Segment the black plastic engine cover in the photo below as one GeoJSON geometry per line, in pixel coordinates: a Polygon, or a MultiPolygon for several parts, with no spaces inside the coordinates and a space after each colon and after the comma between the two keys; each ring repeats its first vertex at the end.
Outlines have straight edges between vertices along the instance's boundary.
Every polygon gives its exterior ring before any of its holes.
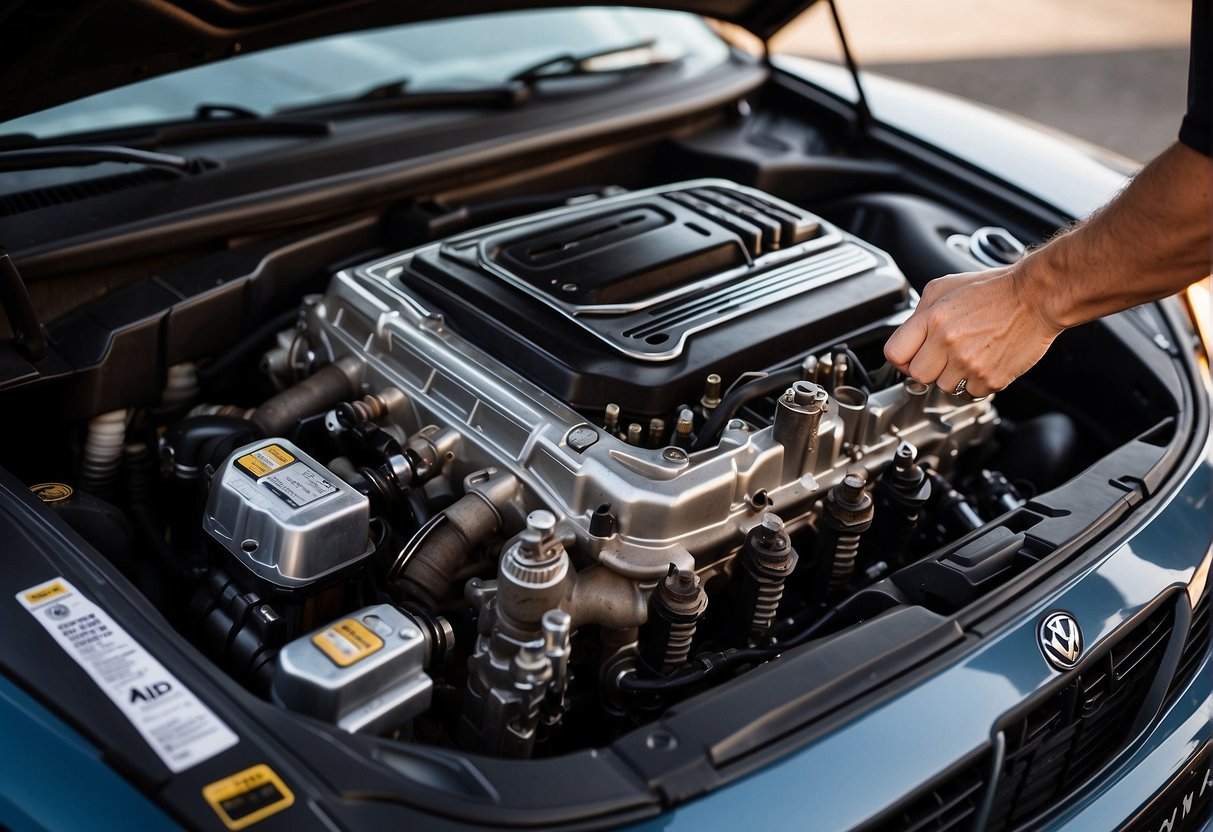
{"type": "Polygon", "coordinates": [[[706,374],[719,373],[727,384],[741,373],[772,367],[816,348],[881,325],[908,303],[909,286],[888,256],[804,210],[760,192],[720,180],[700,180],[619,196],[496,224],[416,249],[404,258],[395,279],[444,315],[450,328],[578,410],[594,411],[614,401],[630,416],[666,416],[679,404],[698,400],[706,374]]]}

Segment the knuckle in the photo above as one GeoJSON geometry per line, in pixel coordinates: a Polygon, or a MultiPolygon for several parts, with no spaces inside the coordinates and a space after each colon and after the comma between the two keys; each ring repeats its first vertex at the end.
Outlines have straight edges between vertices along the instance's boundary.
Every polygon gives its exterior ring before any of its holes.
{"type": "Polygon", "coordinates": [[[979,380],[981,395],[986,395],[1001,390],[1009,383],[1006,379],[1004,374],[998,373],[985,373],[979,380]]]}
{"type": "Polygon", "coordinates": [[[937,330],[946,334],[948,330],[948,323],[949,317],[946,310],[940,306],[934,306],[927,312],[926,321],[929,328],[933,330],[937,330]]]}

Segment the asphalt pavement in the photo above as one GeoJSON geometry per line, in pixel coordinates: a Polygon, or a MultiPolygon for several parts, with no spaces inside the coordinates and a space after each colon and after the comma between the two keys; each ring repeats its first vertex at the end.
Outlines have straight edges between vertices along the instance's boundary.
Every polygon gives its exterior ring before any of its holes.
{"type": "Polygon", "coordinates": [[[1025,116],[1144,163],[1174,141],[1185,108],[1188,50],[1184,49],[1150,49],[1119,52],[1084,53],[870,65],[871,70],[943,90],[1025,116]]]}
{"type": "MultiPolygon", "coordinates": [[[[1144,163],[1173,141],[1185,108],[1190,4],[1185,0],[898,0],[839,0],[840,11],[855,55],[863,68],[940,89],[1030,118],[1144,163]]],[[[775,50],[834,60],[839,53],[824,4],[817,4],[774,42],[775,50]]]]}

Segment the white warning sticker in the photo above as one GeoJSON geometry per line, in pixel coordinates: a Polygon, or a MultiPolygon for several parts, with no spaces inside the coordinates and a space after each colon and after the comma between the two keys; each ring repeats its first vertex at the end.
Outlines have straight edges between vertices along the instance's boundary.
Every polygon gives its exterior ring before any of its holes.
{"type": "Polygon", "coordinates": [[[238,743],[238,736],[107,613],[61,577],[17,593],[17,600],[37,619],[65,651],[81,667],[124,714],[173,773],[181,772],[238,743]]]}
{"type": "Polygon", "coordinates": [[[273,493],[294,508],[299,508],[339,490],[319,473],[301,462],[297,462],[260,479],[260,484],[266,487],[273,493]]]}

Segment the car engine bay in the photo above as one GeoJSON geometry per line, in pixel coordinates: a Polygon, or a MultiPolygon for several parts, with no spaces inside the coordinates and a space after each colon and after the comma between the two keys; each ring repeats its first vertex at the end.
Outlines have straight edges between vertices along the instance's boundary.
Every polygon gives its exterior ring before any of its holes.
{"type": "MultiPolygon", "coordinates": [[[[662,691],[689,687],[708,647],[729,665],[741,649],[770,655],[815,624],[840,597],[905,562],[933,483],[992,431],[998,417],[990,400],[963,401],[911,381],[872,379],[850,347],[785,356],[765,373],[719,375],[695,371],[708,366],[767,368],[776,343],[803,344],[802,326],[874,344],[905,308],[910,288],[886,256],[810,214],[759,192],[707,180],[623,195],[481,230],[342,272],[262,364],[281,369],[283,392],[233,424],[205,414],[183,421],[166,436],[161,455],[183,479],[214,468],[203,527],[232,564],[211,573],[199,617],[236,616],[222,602],[238,586],[242,607],[275,600],[288,644],[261,643],[251,657],[212,645],[278,701],[349,727],[395,729],[430,710],[433,683],[464,690],[454,737],[466,748],[492,754],[530,756],[540,727],[556,732],[568,707],[626,715],[662,691]],[[335,601],[357,643],[379,644],[358,622],[385,617],[378,605],[351,612],[354,574],[404,607],[426,649],[402,653],[371,676],[317,659],[312,626],[339,639],[316,611],[335,601]],[[549,365],[561,341],[586,345],[585,371],[563,378],[549,365]],[[490,354],[509,312],[539,324],[510,329],[517,343],[490,354]],[[740,338],[727,329],[749,311],[767,309],[743,323],[769,331],[770,340],[740,338]],[[463,652],[468,676],[440,669],[447,655],[463,652]],[[522,293],[503,299],[503,283],[522,293]],[[562,336],[570,322],[586,331],[562,336]]],[[[1018,499],[1006,482],[996,499],[1018,499]]],[[[982,522],[968,505],[970,529],[982,522]]]]}
{"type": "MultiPolygon", "coordinates": [[[[46,330],[64,371],[4,393],[10,413],[45,413],[3,460],[53,513],[102,553],[206,659],[263,702],[347,734],[491,759],[564,758],[623,742],[691,700],[707,701],[793,654],[846,643],[826,675],[794,682],[807,696],[862,671],[869,687],[888,669],[889,640],[904,639],[906,663],[928,655],[948,618],[1049,566],[1051,556],[1149,477],[1175,432],[1175,403],[1160,366],[1141,350],[1162,330],[1151,310],[1067,332],[1047,359],[1012,391],[976,400],[905,379],[883,360],[882,348],[931,276],[1014,261],[1039,231],[905,189],[872,187],[886,163],[826,158],[815,146],[754,164],[749,155],[805,128],[770,110],[737,127],[727,122],[542,175],[519,187],[489,179],[324,225],[270,229],[206,251],[183,248],[133,282],[121,265],[118,289],[54,316],[57,294],[38,296],[54,321],[46,330]]],[[[751,725],[753,716],[733,711],[718,726],[751,725]]]]}
{"type": "Polygon", "coordinates": [[[278,706],[351,731],[502,757],[551,756],[606,744],[679,702],[792,650],[913,601],[943,612],[962,607],[977,584],[1035,561],[1030,542],[1005,530],[971,562],[982,574],[959,593],[933,575],[930,555],[1019,510],[1036,494],[1058,484],[1077,465],[1078,430],[1072,417],[1054,412],[1013,424],[987,399],[955,396],[908,379],[883,362],[881,347],[917,296],[891,256],[823,217],[763,191],[715,178],[628,191],[614,188],[345,266],[295,310],[270,322],[272,345],[255,356],[238,344],[243,376],[226,357],[171,366],[158,407],[117,409],[91,418],[83,437],[76,485],[34,491],[134,578],[185,636],[243,686],[278,706]],[[252,372],[275,391],[250,405],[200,402],[200,377],[210,369],[244,379],[252,372]],[[132,555],[116,528],[140,541],[146,554],[132,555]]]}
{"type": "MultiPolygon", "coordinates": [[[[0,516],[9,553],[0,692],[39,731],[60,721],[69,752],[128,783],[183,828],[232,828],[270,812],[268,826],[564,829],[786,826],[788,816],[822,829],[1023,828],[1100,790],[1140,741],[1144,723],[1187,694],[1208,642],[1208,519],[1208,338],[1190,295],[1148,304],[1062,331],[1040,361],[1004,390],[982,399],[914,381],[886,362],[883,348],[936,277],[1008,266],[1105,200],[1132,171],[1096,151],[927,89],[827,62],[772,52],[734,28],[679,11],[599,8],[457,11],[376,3],[217,13],[214,49],[171,54],[176,21],[145,63],[127,65],[97,98],[75,95],[101,79],[78,73],[26,101],[71,96],[11,121],[0,176],[0,516]],[[109,655],[144,652],[126,676],[104,675],[109,655]],[[1070,620],[1065,645],[1047,643],[1047,620],[1070,620]],[[325,15],[346,21],[319,40],[309,33],[325,15]],[[161,116],[122,104],[146,98],[161,116]]],[[[90,10],[124,41],[131,10],[90,10]]]]}

